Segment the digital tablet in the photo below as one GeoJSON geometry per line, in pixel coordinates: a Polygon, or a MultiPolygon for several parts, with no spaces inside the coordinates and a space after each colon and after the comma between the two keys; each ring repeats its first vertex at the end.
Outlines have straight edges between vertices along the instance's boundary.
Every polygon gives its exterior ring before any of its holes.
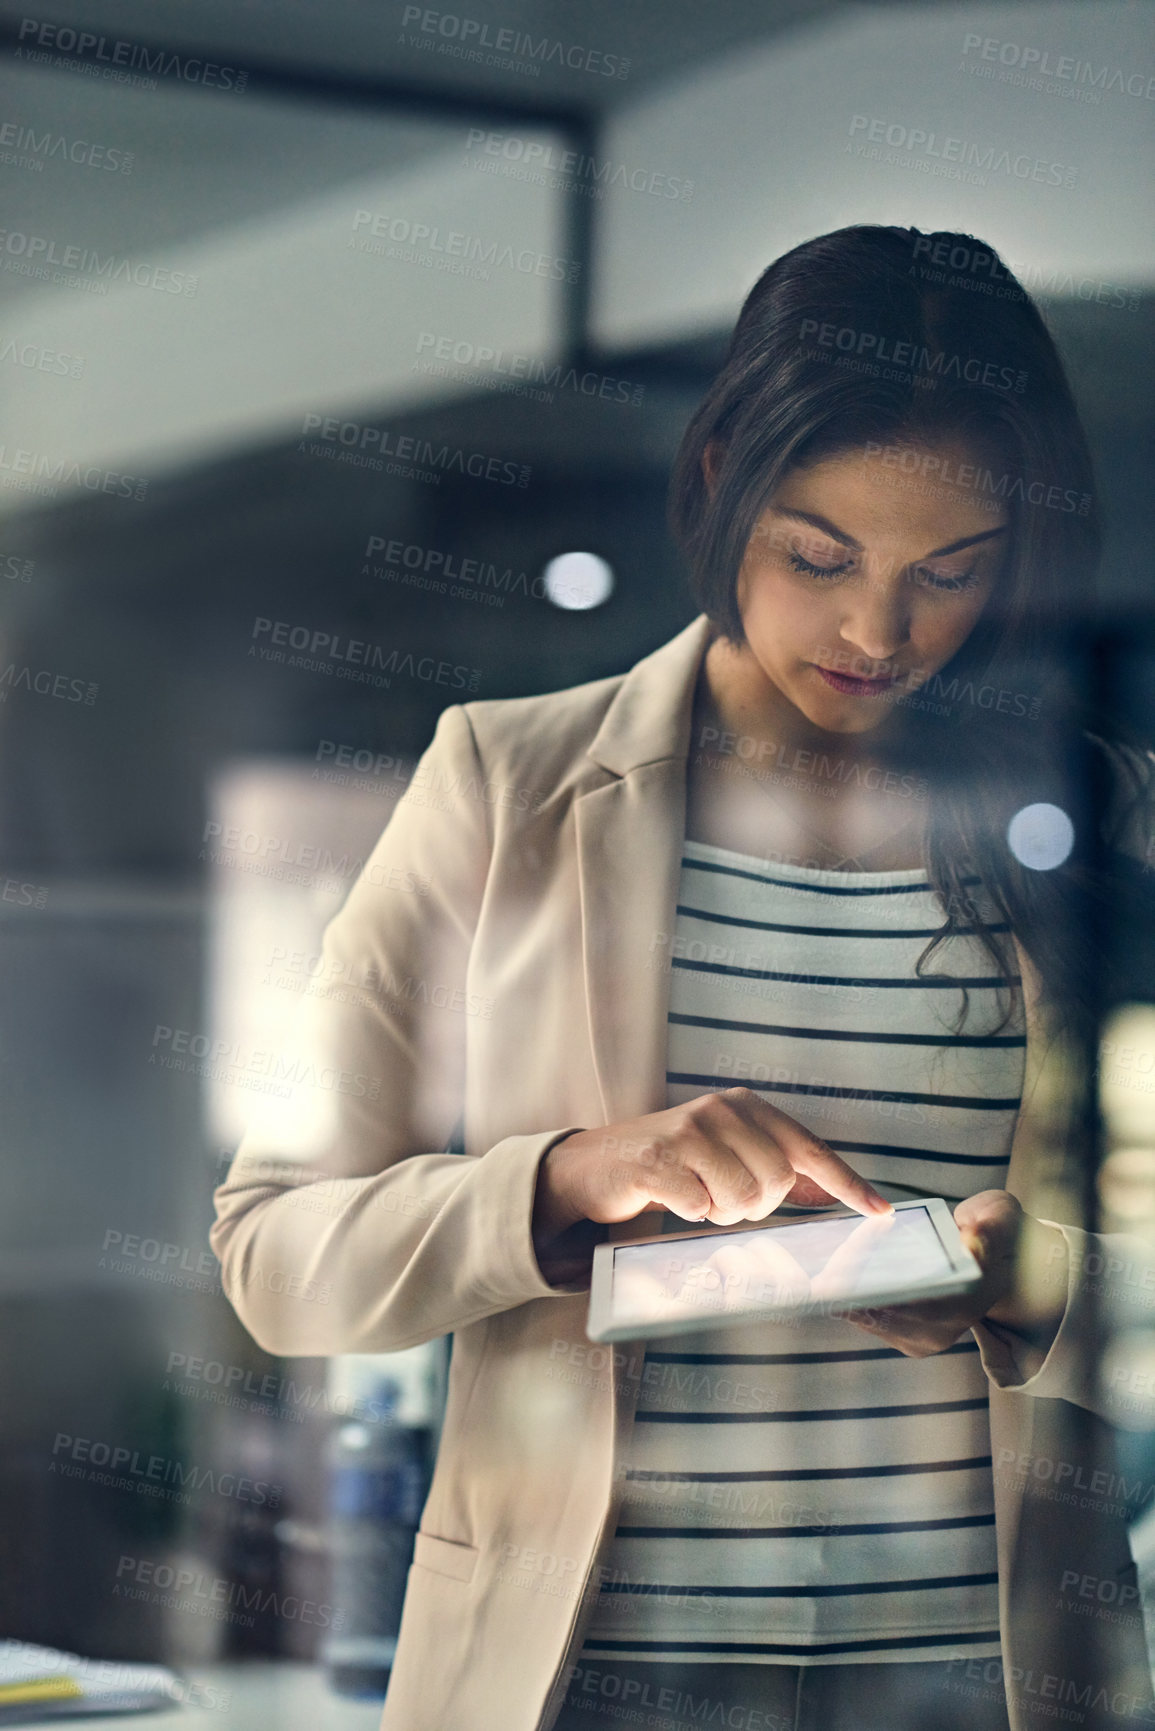
{"type": "Polygon", "coordinates": [[[599,1245],[595,1251],[587,1333],[591,1340],[610,1342],[679,1333],[728,1321],[778,1320],[929,1299],[962,1292],[980,1282],[982,1269],[963,1243],[947,1203],[939,1197],[897,1203],[894,1215],[868,1216],[840,1209],[702,1233],[701,1228],[599,1245]]]}

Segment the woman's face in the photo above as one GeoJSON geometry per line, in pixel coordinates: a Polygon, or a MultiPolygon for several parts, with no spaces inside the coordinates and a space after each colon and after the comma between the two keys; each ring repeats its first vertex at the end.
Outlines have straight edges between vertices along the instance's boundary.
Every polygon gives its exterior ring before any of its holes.
{"type": "Polygon", "coordinates": [[[985,461],[969,446],[949,441],[931,449],[884,447],[874,456],[854,450],[787,473],[757,522],[741,568],[736,594],[749,648],[768,683],[816,727],[838,733],[866,733],[885,720],[898,696],[916,689],[951,659],[973,630],[999,578],[1009,540],[1006,510],[964,484],[985,461]]]}

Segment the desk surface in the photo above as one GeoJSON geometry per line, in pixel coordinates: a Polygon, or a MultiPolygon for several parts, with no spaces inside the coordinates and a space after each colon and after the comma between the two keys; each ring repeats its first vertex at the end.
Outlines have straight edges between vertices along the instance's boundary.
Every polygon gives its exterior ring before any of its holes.
{"type": "Polygon", "coordinates": [[[297,1663],[258,1660],[228,1664],[183,1666],[179,1674],[189,1682],[214,1690],[220,1705],[211,1708],[179,1705],[160,1711],[94,1716],[56,1721],[61,1725],[92,1726],[94,1731],[319,1731],[377,1731],[382,1711],[381,1702],[351,1700],[331,1692],[319,1667],[297,1663]]]}

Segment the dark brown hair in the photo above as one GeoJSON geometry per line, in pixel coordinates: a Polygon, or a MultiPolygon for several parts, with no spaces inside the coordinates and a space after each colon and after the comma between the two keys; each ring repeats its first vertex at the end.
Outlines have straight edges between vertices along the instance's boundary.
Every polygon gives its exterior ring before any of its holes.
{"type": "MultiPolygon", "coordinates": [[[[920,959],[920,971],[934,950],[955,933],[973,930],[1008,977],[1017,971],[1001,933],[1013,930],[1039,973],[1044,1005],[1059,1022],[1086,1038],[1095,1020],[1099,917],[1107,896],[1095,802],[1103,779],[1102,751],[1119,760],[1101,725],[1088,726],[1070,675],[1070,635],[1088,615],[1100,535],[1090,452],[1059,354],[1037,308],[992,247],[969,235],[856,225],[809,241],[780,257],[760,277],[742,307],[723,366],[684,433],[671,480],[669,521],[687,561],[694,595],[721,635],[745,641],[735,590],[747,544],[770,495],[788,471],[855,449],[906,465],[952,441],[976,454],[971,486],[1009,512],[1008,553],[1000,583],[966,642],[929,683],[894,705],[906,714],[895,759],[926,774],[931,791],[925,865],[947,919],[920,959]],[[1046,802],[1060,807],[1074,820],[1076,844],[1066,863],[1054,870],[1030,870],[1007,845],[1007,824],[1024,806],[1046,802]],[[981,879],[1001,915],[984,925],[969,893],[981,879]],[[708,446],[715,463],[708,489],[702,464],[708,446]]],[[[1137,788],[1148,769],[1139,751],[1126,757],[1137,788]]]]}

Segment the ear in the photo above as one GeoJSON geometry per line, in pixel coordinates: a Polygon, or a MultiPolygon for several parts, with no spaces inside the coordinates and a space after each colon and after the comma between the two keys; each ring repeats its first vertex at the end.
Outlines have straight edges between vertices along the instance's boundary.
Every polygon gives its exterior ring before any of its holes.
{"type": "Polygon", "coordinates": [[[712,503],[716,494],[723,453],[723,448],[719,441],[711,439],[704,448],[701,461],[702,471],[708,495],[712,503]]]}

